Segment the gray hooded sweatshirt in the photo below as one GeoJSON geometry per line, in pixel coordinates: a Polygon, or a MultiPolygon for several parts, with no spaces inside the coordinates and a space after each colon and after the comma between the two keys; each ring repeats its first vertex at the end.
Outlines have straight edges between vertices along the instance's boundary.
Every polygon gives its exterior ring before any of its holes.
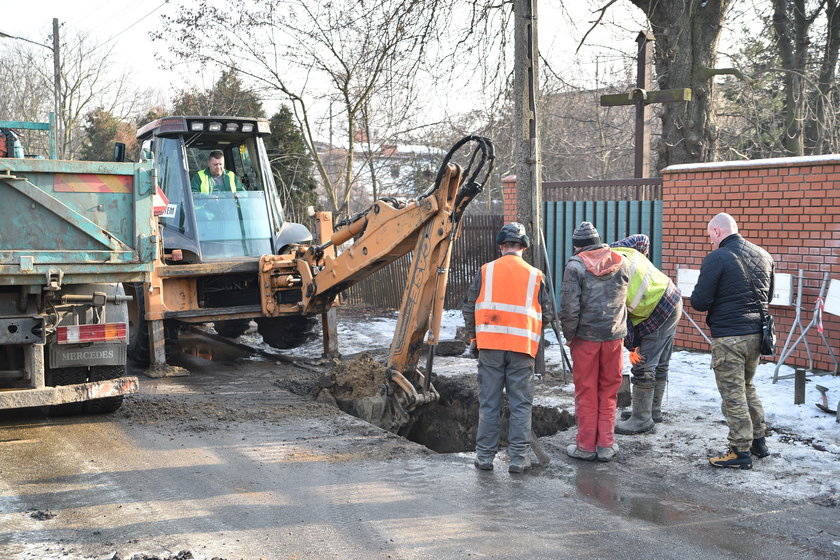
{"type": "Polygon", "coordinates": [[[562,284],[559,316],[561,320],[563,333],[568,343],[578,337],[584,340],[602,342],[624,338],[626,334],[626,294],[630,276],[630,267],[626,258],[603,244],[584,248],[578,253],[570,258],[566,266],[562,284]]]}

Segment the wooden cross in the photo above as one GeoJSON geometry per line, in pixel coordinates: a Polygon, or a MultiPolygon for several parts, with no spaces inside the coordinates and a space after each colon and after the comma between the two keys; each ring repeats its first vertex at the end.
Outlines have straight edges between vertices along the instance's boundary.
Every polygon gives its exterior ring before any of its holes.
{"type": "Polygon", "coordinates": [[[649,31],[639,33],[636,40],[638,44],[637,69],[637,87],[628,93],[604,95],[600,96],[600,106],[636,105],[635,134],[635,155],[634,178],[647,178],[650,174],[650,132],[647,122],[650,117],[649,104],[656,103],[683,102],[691,100],[691,88],[685,88],[651,91],[653,50],[654,36],[649,31]]]}

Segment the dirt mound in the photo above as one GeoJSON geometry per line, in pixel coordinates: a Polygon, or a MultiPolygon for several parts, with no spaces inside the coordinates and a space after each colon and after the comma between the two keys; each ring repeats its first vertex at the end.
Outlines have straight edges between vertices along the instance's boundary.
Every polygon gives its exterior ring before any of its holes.
{"type": "MultiPolygon", "coordinates": [[[[173,555],[157,555],[140,553],[134,554],[129,557],[125,557],[121,556],[116,552],[112,558],[108,560],[196,560],[196,557],[189,551],[181,551],[173,555]]],[[[224,558],[213,556],[211,560],[225,560],[224,558]]]]}
{"type": "Polygon", "coordinates": [[[380,389],[387,381],[385,365],[378,362],[368,353],[363,353],[353,359],[341,362],[328,372],[332,387],[331,390],[336,399],[349,400],[375,396],[380,394],[380,389]]]}

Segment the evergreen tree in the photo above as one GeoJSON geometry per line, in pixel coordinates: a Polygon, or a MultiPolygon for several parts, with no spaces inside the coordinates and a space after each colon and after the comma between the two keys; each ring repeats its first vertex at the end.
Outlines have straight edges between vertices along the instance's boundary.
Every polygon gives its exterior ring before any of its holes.
{"type": "Polygon", "coordinates": [[[260,98],[253,90],[245,89],[235,70],[230,69],[223,72],[213,88],[204,91],[196,89],[181,91],[174,101],[174,115],[206,115],[256,117],[264,117],[265,113],[260,98]]]}
{"type": "Polygon", "coordinates": [[[108,111],[100,107],[86,114],[83,130],[84,135],[81,156],[81,160],[98,161],[113,161],[115,142],[122,142],[126,144],[126,153],[135,153],[137,143],[135,135],[135,127],[130,123],[123,122],[108,111]]]}

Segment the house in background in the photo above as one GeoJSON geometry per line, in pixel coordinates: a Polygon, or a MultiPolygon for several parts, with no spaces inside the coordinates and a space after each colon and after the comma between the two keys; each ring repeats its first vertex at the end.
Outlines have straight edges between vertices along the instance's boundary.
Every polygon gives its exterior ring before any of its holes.
{"type": "MultiPolygon", "coordinates": [[[[445,150],[428,146],[390,143],[386,144],[375,144],[360,140],[355,146],[352,168],[352,184],[349,205],[349,215],[361,211],[369,207],[375,199],[386,197],[394,197],[402,199],[414,198],[423,192],[433,183],[439,165],[446,153],[445,150]]],[[[342,174],[345,170],[347,155],[346,147],[325,143],[316,143],[316,149],[334,185],[343,185],[342,174]]],[[[319,197],[324,208],[330,208],[323,184],[319,181],[319,197]]]]}

